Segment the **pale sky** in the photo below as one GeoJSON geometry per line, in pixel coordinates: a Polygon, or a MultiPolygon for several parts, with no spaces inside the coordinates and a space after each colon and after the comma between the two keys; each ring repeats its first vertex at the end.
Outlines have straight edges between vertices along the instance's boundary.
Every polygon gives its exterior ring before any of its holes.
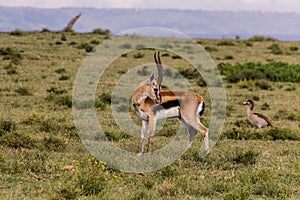
{"type": "Polygon", "coordinates": [[[247,11],[288,12],[295,12],[300,13],[300,0],[184,0],[117,0],[85,0],[87,1],[79,0],[0,0],[0,6],[26,6],[31,7],[50,8],[73,7],[80,7],[103,8],[149,8],[151,9],[156,8],[167,9],[165,8],[174,9],[215,10],[243,11],[247,11]]]}

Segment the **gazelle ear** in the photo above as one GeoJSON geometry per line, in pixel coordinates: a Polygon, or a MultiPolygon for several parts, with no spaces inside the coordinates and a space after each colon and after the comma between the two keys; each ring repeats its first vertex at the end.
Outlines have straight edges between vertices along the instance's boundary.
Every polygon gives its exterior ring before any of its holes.
{"type": "Polygon", "coordinates": [[[150,76],[148,82],[148,84],[149,86],[154,79],[154,71],[150,76]]]}

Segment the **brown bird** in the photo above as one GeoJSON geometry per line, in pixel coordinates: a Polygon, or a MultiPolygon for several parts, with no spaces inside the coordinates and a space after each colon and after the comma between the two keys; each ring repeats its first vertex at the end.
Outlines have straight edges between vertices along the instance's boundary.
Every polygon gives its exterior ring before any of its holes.
{"type": "Polygon", "coordinates": [[[253,100],[247,99],[249,100],[244,101],[243,104],[244,105],[249,105],[249,107],[247,109],[247,118],[250,123],[258,128],[262,128],[268,126],[273,126],[272,122],[266,116],[262,114],[253,112],[254,104],[253,100]]]}

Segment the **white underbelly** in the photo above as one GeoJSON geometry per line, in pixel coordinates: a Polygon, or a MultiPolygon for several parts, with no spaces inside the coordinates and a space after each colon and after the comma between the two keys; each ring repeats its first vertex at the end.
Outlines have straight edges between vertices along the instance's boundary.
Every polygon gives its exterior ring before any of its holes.
{"type": "Polygon", "coordinates": [[[179,107],[178,105],[177,107],[173,107],[168,109],[163,109],[157,112],[155,118],[156,120],[160,120],[170,118],[178,117],[180,116],[179,107]]]}

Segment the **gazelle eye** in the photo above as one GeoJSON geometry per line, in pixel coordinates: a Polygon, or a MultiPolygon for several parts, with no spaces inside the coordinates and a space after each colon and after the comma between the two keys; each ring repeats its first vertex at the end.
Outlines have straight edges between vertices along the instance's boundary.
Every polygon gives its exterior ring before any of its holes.
{"type": "Polygon", "coordinates": [[[153,88],[153,90],[156,94],[158,92],[158,88],[153,88]]]}

